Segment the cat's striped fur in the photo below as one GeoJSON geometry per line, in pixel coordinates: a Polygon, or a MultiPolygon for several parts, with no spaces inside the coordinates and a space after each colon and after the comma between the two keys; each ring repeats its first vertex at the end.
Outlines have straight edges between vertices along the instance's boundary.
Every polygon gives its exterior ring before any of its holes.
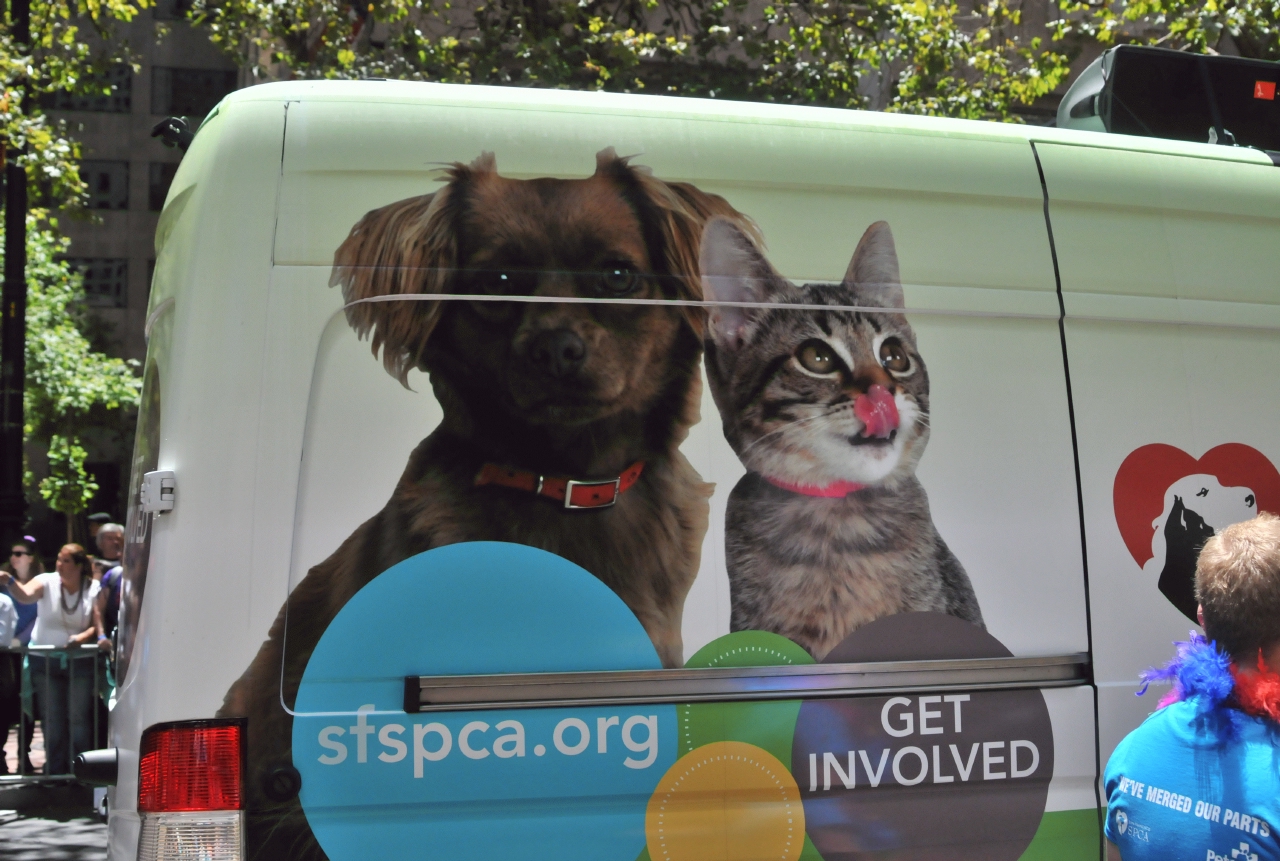
{"type": "Polygon", "coordinates": [[[906,317],[894,243],[887,223],[872,224],[859,244],[841,285],[794,285],[776,273],[751,240],[729,222],[713,220],[703,233],[701,265],[708,296],[721,301],[872,307],[872,311],[716,308],[711,311],[706,354],[708,377],[728,441],[749,471],[730,494],[726,517],[726,551],[731,590],[732,630],[767,630],[788,637],[821,659],[853,630],[880,617],[908,611],[941,611],[982,625],[981,613],[968,576],[934,527],[925,491],[914,472],[929,437],[929,380],[914,333],[906,317]],[[882,386],[881,398],[892,396],[896,428],[886,435],[869,433],[854,404],[874,386],[882,386]],[[809,496],[784,487],[826,488],[864,485],[842,497],[809,496]]]}

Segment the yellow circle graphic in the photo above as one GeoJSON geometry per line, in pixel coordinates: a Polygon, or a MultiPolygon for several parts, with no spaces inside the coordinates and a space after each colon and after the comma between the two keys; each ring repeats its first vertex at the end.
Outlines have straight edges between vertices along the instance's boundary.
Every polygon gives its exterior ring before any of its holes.
{"type": "Polygon", "coordinates": [[[763,749],[743,742],[724,741],[703,745],[680,758],[663,776],[648,804],[646,815],[646,839],[652,861],[796,861],[802,852],[805,832],[804,815],[799,789],[788,768],[763,749]]]}

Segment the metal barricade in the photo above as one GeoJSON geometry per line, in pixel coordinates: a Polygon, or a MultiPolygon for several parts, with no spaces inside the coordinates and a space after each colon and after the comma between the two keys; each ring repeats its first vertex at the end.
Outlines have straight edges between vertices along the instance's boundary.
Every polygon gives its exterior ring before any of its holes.
{"type": "MultiPolygon", "coordinates": [[[[55,781],[75,779],[70,767],[77,753],[99,747],[104,724],[105,698],[111,688],[108,673],[110,656],[94,643],[63,647],[29,645],[21,647],[0,649],[0,660],[10,661],[14,672],[18,706],[16,768],[0,776],[0,785],[22,782],[55,781]],[[48,774],[50,749],[49,728],[61,716],[47,713],[50,707],[65,703],[66,770],[48,774]],[[40,723],[44,745],[45,760],[42,767],[30,769],[29,748],[35,721],[40,723]],[[78,728],[81,739],[86,721],[91,726],[87,744],[75,744],[78,728]],[[83,701],[83,691],[91,685],[92,694],[87,707],[83,701]]],[[[0,714],[12,707],[12,701],[0,704],[0,714]]],[[[0,745],[8,745],[7,733],[0,745]]],[[[5,691],[4,696],[12,698],[13,692],[5,691]]]]}

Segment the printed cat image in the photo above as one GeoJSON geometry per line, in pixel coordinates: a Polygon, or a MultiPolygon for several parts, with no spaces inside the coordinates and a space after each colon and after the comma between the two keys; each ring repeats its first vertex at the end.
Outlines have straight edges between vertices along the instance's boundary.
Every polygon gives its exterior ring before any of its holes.
{"type": "Polygon", "coordinates": [[[820,660],[853,630],[883,616],[912,611],[941,611],[982,626],[982,615],[968,577],[933,525],[926,493],[914,472],[929,438],[929,381],[914,332],[906,318],[895,245],[887,222],[872,224],[861,239],[841,284],[793,284],[777,273],[749,237],[726,219],[710,220],[702,235],[700,261],[707,298],[722,302],[868,307],[884,311],[818,310],[716,306],[710,312],[705,356],[708,377],[727,439],[748,471],[728,497],[726,519],[726,557],[731,590],[731,630],[766,630],[788,637],[820,660]]]}

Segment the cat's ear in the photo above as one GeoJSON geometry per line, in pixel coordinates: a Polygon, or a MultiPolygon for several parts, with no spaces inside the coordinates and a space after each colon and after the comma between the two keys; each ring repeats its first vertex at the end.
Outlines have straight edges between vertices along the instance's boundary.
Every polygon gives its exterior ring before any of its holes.
{"type": "MultiPolygon", "coordinates": [[[[729,219],[715,216],[705,224],[701,238],[699,263],[706,299],[720,302],[764,302],[769,292],[769,280],[777,275],[751,238],[729,219]]],[[[744,330],[760,311],[756,309],[719,306],[709,308],[710,333],[717,343],[733,348],[740,346],[744,330]]]]}
{"type": "Polygon", "coordinates": [[[856,285],[869,304],[892,308],[904,309],[904,300],[895,245],[889,224],[883,220],[869,226],[858,244],[844,278],[844,283],[856,285]]]}

